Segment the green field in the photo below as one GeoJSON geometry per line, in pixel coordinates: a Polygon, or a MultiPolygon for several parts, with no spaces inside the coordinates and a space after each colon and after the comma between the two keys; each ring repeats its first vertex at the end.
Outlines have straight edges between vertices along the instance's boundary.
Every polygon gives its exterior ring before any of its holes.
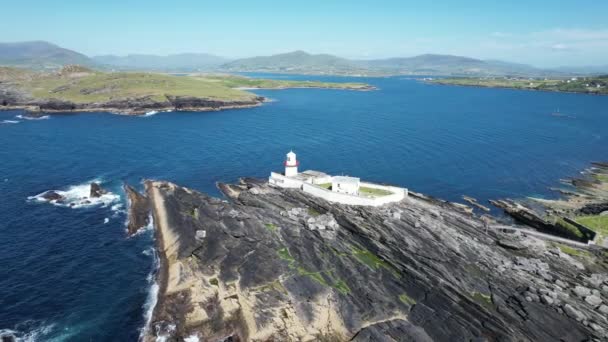
{"type": "Polygon", "coordinates": [[[360,187],[359,192],[360,194],[365,195],[372,197],[377,197],[390,195],[393,193],[387,190],[373,188],[365,187],[361,186],[363,187],[360,187]]]}
{"type": "Polygon", "coordinates": [[[512,88],[516,89],[565,92],[575,92],[595,94],[608,94],[608,76],[605,76],[564,79],[528,78],[492,77],[476,78],[444,78],[434,79],[428,82],[439,84],[484,87],[512,88]]]}
{"type": "Polygon", "coordinates": [[[249,88],[272,89],[297,88],[315,88],[338,89],[358,90],[369,89],[369,84],[349,82],[343,83],[319,82],[307,81],[288,81],[282,80],[256,79],[239,76],[229,75],[208,75],[200,77],[203,81],[217,83],[229,88],[249,88]]]}
{"type": "Polygon", "coordinates": [[[110,73],[95,71],[83,67],[69,66],[56,73],[45,73],[26,71],[22,69],[10,68],[0,68],[0,80],[7,81],[18,90],[39,99],[54,99],[79,103],[94,103],[122,99],[149,97],[153,100],[160,102],[166,101],[166,96],[177,96],[201,98],[224,101],[244,101],[253,100],[258,96],[254,94],[237,88],[257,88],[280,89],[299,87],[357,90],[368,89],[368,85],[360,83],[339,83],[254,79],[240,76],[226,75],[202,75],[180,76],[156,73],[130,72],[114,72],[110,73]]]}
{"type": "Polygon", "coordinates": [[[595,231],[599,235],[598,241],[602,241],[608,237],[608,216],[595,215],[593,216],[583,216],[576,218],[577,222],[595,231]]]}

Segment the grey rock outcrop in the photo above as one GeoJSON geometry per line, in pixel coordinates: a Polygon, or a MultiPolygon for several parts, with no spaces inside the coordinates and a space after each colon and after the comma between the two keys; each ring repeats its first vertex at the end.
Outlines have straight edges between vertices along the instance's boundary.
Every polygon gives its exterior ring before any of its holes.
{"type": "Polygon", "coordinates": [[[88,197],[94,198],[98,198],[107,193],[107,191],[102,188],[98,183],[97,183],[94,182],[90,184],[90,196],[88,197]]]}
{"type": "Polygon", "coordinates": [[[150,203],[147,197],[142,195],[129,185],[125,184],[124,189],[127,195],[129,201],[127,231],[130,236],[143,227],[147,226],[150,222],[150,203]]]}
{"type": "MultiPolygon", "coordinates": [[[[519,341],[573,341],[605,339],[608,323],[602,308],[593,307],[577,294],[597,295],[580,288],[592,273],[583,262],[581,270],[554,251],[552,245],[531,237],[518,237],[525,250],[496,244],[505,237],[498,232],[485,230],[483,221],[446,203],[428,198],[411,198],[379,208],[349,206],[330,203],[297,190],[272,188],[262,181],[243,180],[240,184],[219,184],[220,188],[231,201],[222,200],[167,182],[146,182],[146,191],[152,205],[161,260],[159,299],[146,340],[154,340],[159,336],[178,340],[194,335],[203,340],[276,341],[320,340],[387,341],[455,341],[472,340],[519,341]]],[[[603,275],[607,272],[602,263],[593,264],[593,273],[603,275]]],[[[590,258],[600,258],[602,254],[589,251],[590,258]]]]}

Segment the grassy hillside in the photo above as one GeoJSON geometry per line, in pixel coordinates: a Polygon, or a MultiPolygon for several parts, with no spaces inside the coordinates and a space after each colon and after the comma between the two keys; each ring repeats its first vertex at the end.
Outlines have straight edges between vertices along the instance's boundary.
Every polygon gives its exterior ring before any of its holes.
{"type": "Polygon", "coordinates": [[[201,79],[207,82],[216,83],[231,88],[248,88],[271,89],[300,88],[314,88],[337,89],[360,90],[367,90],[373,88],[368,85],[363,83],[348,82],[342,83],[307,81],[292,81],[263,79],[257,79],[239,76],[229,75],[209,75],[201,77],[201,79]]]}
{"type": "Polygon", "coordinates": [[[0,68],[0,80],[3,79],[15,89],[36,99],[54,99],[76,103],[91,103],[104,102],[120,99],[149,97],[153,100],[162,102],[169,96],[193,97],[225,101],[240,101],[253,100],[257,95],[236,88],[260,88],[281,89],[293,87],[307,87],[360,90],[369,88],[367,84],[355,83],[338,83],[251,79],[246,77],[226,75],[212,75],[180,76],[152,73],[128,72],[104,73],[77,66],[69,66],[56,73],[39,73],[11,68],[0,68]]]}
{"type": "Polygon", "coordinates": [[[600,76],[598,77],[590,77],[567,79],[541,79],[519,78],[447,78],[431,80],[432,83],[451,85],[486,87],[492,87],[509,88],[531,90],[573,92],[596,94],[608,94],[608,76],[600,76]]]}

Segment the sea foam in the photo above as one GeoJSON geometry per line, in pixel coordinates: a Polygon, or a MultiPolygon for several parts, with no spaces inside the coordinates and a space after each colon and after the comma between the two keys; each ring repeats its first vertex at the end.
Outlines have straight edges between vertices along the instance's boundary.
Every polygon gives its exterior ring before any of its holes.
{"type": "Polygon", "coordinates": [[[4,120],[1,122],[0,123],[5,124],[15,124],[20,123],[20,121],[14,120],[4,120]]]}
{"type": "Polygon", "coordinates": [[[65,190],[49,190],[33,196],[29,196],[28,200],[51,203],[51,204],[64,207],[70,207],[75,209],[98,206],[106,207],[111,204],[120,200],[120,195],[108,191],[108,192],[98,197],[90,197],[90,184],[94,182],[99,184],[102,181],[97,179],[82,184],[70,186],[65,190]],[[49,201],[43,197],[45,193],[50,191],[53,191],[65,198],[61,201],[53,200],[49,201]]]}
{"type": "Polygon", "coordinates": [[[39,117],[35,117],[24,115],[16,115],[15,117],[19,119],[30,120],[43,120],[50,119],[50,116],[48,115],[41,116],[39,117]]]}
{"type": "MultiPolygon", "coordinates": [[[[140,340],[142,340],[149,332],[151,322],[153,315],[154,310],[158,300],[159,285],[156,280],[156,274],[160,266],[160,260],[156,251],[155,247],[151,247],[142,252],[146,255],[151,255],[153,259],[153,268],[151,272],[147,275],[147,280],[150,285],[148,295],[143,307],[144,311],[144,326],[140,330],[140,340]]],[[[152,219],[151,217],[149,226],[153,226],[152,219]]]]}
{"type": "Polygon", "coordinates": [[[32,342],[48,340],[50,336],[54,332],[56,325],[54,324],[37,324],[32,321],[28,321],[21,324],[14,329],[0,329],[0,340],[7,339],[12,337],[16,342],[32,342]]]}

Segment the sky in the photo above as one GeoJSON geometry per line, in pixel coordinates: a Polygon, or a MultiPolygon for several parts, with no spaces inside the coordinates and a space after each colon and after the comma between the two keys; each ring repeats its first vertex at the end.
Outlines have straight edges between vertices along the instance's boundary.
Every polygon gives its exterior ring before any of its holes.
{"type": "Polygon", "coordinates": [[[175,0],[171,1],[141,0],[65,1],[47,0],[2,0],[1,9],[3,13],[0,23],[0,42],[43,40],[92,56],[106,54],[126,55],[136,53],[165,55],[186,52],[209,53],[232,58],[266,55],[299,50],[315,53],[328,53],[349,58],[365,59],[412,56],[425,53],[450,54],[485,59],[497,59],[542,67],[608,65],[608,1],[604,0],[513,0],[491,1],[465,0],[461,1],[355,0],[302,0],[298,1],[240,0],[175,0]]]}

